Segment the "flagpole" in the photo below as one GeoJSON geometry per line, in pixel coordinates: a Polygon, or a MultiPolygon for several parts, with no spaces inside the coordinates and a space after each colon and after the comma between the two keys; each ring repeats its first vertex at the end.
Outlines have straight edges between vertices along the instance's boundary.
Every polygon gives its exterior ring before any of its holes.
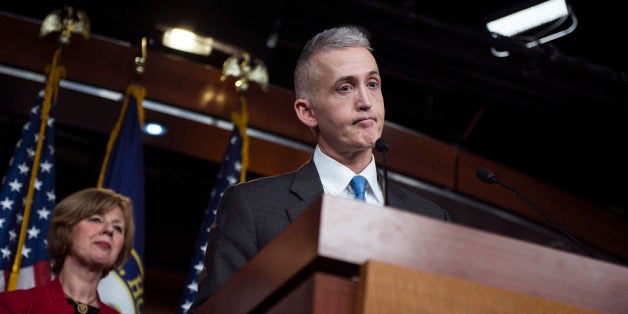
{"type": "Polygon", "coordinates": [[[60,78],[65,76],[65,68],[59,65],[63,49],[69,45],[72,33],[80,32],[87,39],[89,35],[89,21],[87,16],[83,11],[79,10],[75,19],[73,7],[66,6],[65,8],[67,15],[63,18],[61,10],[55,10],[47,15],[42,24],[40,31],[40,38],[54,32],[60,32],[58,39],[59,46],[54,54],[51,65],[46,66],[47,78],[40,116],[40,127],[37,139],[37,143],[29,184],[19,238],[14,261],[12,266],[7,285],[7,290],[11,291],[16,289],[22,257],[22,251],[26,237],[37,176],[39,168],[39,163],[50,111],[52,106],[52,100],[56,103],[59,87],[60,78]]]}
{"type": "Polygon", "coordinates": [[[231,56],[224,62],[221,77],[221,81],[225,81],[228,76],[235,76],[237,79],[234,85],[238,95],[238,108],[231,115],[231,119],[240,134],[242,139],[241,158],[241,167],[240,182],[246,181],[246,173],[249,163],[249,139],[246,131],[248,123],[248,115],[245,95],[250,85],[250,82],[256,82],[265,91],[267,90],[268,82],[269,81],[267,68],[261,60],[255,60],[255,66],[252,66],[251,55],[243,52],[241,56],[231,56]]]}
{"type": "Polygon", "coordinates": [[[25,241],[33,198],[36,180],[39,168],[39,162],[45,134],[46,126],[48,122],[49,113],[52,105],[52,99],[56,101],[58,93],[59,83],[60,77],[65,75],[65,69],[57,64],[60,58],[62,49],[60,46],[56,51],[53,57],[52,64],[47,68],[48,74],[40,116],[41,122],[37,140],[37,144],[30,178],[21,228],[14,261],[11,270],[7,287],[8,292],[16,289],[22,257],[22,250],[25,241]]]}
{"type": "Polygon", "coordinates": [[[239,98],[238,107],[236,111],[232,112],[231,116],[231,120],[234,125],[238,130],[240,134],[242,140],[241,155],[241,171],[239,181],[243,183],[246,179],[246,175],[249,163],[249,138],[247,134],[248,115],[247,108],[246,100],[243,92],[239,93],[239,98]]]}

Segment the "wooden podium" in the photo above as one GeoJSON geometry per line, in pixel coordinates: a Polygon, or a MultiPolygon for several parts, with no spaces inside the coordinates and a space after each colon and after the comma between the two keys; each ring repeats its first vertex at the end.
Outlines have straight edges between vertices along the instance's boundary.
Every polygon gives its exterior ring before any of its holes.
{"type": "Polygon", "coordinates": [[[628,268],[613,264],[501,236],[387,207],[383,208],[349,200],[323,196],[294,221],[243,268],[216,294],[198,309],[198,313],[493,313],[628,313],[628,268]]]}

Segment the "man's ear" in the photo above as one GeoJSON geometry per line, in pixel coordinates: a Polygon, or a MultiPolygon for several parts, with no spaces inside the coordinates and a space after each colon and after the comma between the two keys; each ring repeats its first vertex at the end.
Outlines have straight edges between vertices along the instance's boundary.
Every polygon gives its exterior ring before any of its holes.
{"type": "Polygon", "coordinates": [[[297,99],[294,104],[295,113],[300,121],[307,126],[311,128],[315,128],[318,123],[312,108],[310,101],[303,99],[297,99]]]}

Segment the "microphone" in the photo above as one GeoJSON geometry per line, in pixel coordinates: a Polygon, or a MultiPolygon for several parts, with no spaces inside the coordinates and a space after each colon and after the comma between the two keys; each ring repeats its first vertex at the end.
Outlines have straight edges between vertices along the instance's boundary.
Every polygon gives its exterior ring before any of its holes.
{"type": "Polygon", "coordinates": [[[555,226],[562,234],[568,238],[585,252],[589,257],[596,258],[596,256],[591,252],[573,236],[568,232],[564,228],[538,207],[528,198],[513,187],[509,185],[505,184],[498,180],[495,174],[489,169],[480,167],[476,171],[476,177],[483,182],[490,184],[494,183],[506,188],[510,190],[516,194],[521,198],[540,214],[547,220],[555,226]]]}
{"type": "Polygon", "coordinates": [[[388,190],[388,179],[387,166],[386,155],[390,147],[387,141],[383,138],[379,138],[375,144],[376,149],[382,154],[383,160],[382,166],[383,170],[383,175],[384,179],[382,184],[382,188],[384,196],[384,203],[387,207],[389,205],[388,190]]]}

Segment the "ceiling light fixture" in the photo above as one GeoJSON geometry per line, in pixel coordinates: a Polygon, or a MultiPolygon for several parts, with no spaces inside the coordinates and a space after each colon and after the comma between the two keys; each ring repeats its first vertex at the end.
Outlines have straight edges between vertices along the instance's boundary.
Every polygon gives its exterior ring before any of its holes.
{"type": "Polygon", "coordinates": [[[180,28],[170,28],[164,32],[162,41],[163,45],[173,49],[204,56],[208,56],[212,53],[213,38],[198,35],[188,30],[180,28]]]}
{"type": "MultiPolygon", "coordinates": [[[[486,27],[494,38],[502,36],[524,42],[525,47],[530,48],[537,46],[566,35],[574,31],[577,26],[577,20],[570,7],[565,0],[549,0],[512,13],[487,23],[486,27]],[[572,20],[570,24],[562,30],[549,34],[550,32],[555,31],[568,20],[572,20]]],[[[508,52],[501,52],[492,47],[492,51],[495,56],[501,57],[508,56],[508,52]]]]}

